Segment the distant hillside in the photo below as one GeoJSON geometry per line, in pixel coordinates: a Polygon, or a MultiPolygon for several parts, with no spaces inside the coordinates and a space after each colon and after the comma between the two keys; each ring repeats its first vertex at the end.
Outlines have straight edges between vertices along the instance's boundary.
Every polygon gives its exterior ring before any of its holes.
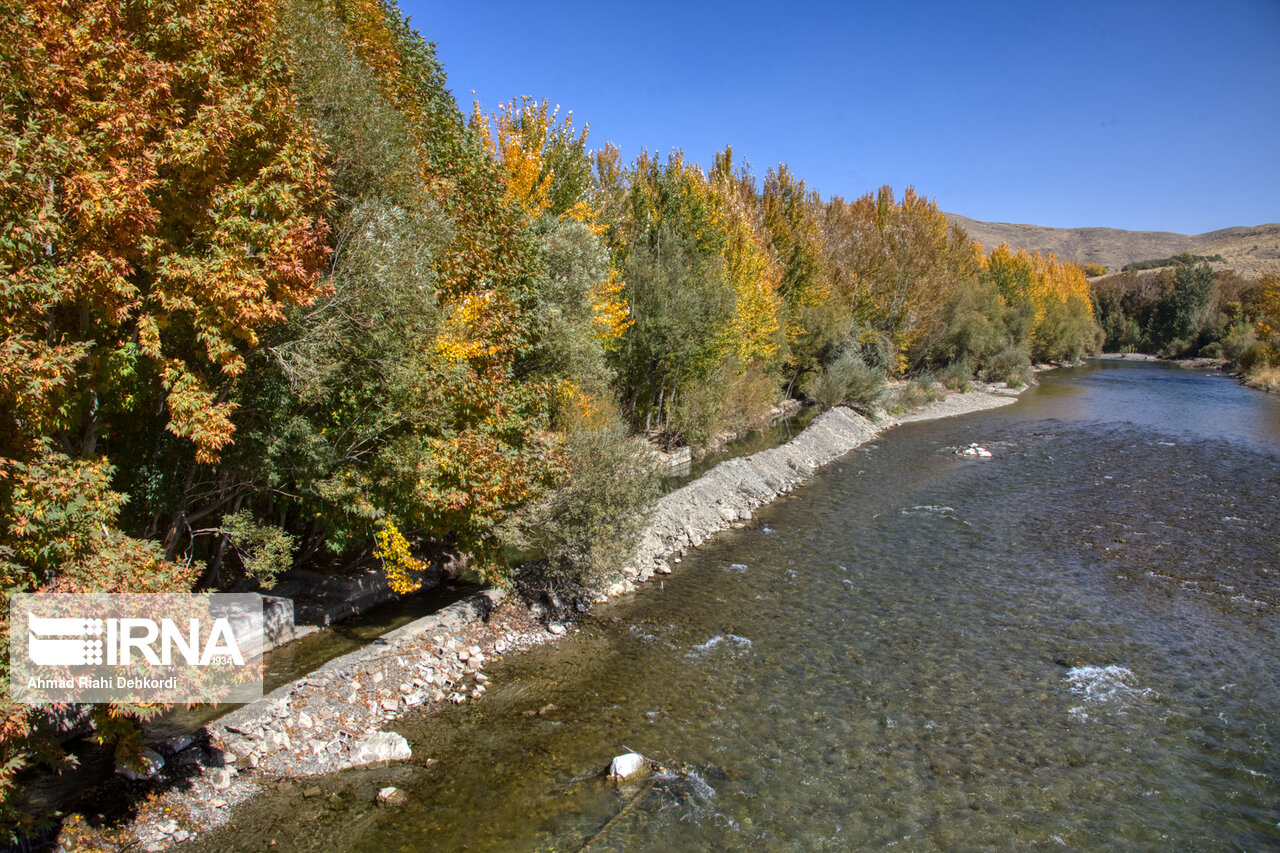
{"type": "Polygon", "coordinates": [[[1280,273],[1280,223],[1270,223],[1252,227],[1233,227],[1197,235],[1185,235],[1168,232],[1134,231],[1099,227],[1070,229],[1030,225],[985,222],[954,214],[946,214],[949,220],[965,229],[969,235],[989,249],[1003,242],[1015,248],[1053,252],[1063,259],[1081,263],[1098,263],[1115,272],[1128,263],[1171,256],[1183,252],[1204,255],[1221,254],[1225,261],[1213,264],[1214,268],[1232,269],[1245,276],[1256,276],[1265,270],[1280,273]]]}

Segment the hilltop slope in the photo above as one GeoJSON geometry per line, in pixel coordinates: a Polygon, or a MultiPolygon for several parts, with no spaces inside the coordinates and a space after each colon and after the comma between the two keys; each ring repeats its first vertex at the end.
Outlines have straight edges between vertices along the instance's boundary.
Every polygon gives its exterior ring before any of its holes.
{"type": "Polygon", "coordinates": [[[1186,235],[1169,232],[1137,231],[1098,227],[1072,229],[1020,224],[986,222],[948,213],[948,219],[966,230],[969,236],[989,249],[1003,242],[1014,248],[1055,252],[1060,258],[1081,263],[1098,263],[1116,272],[1127,263],[1170,256],[1182,252],[1204,255],[1222,254],[1224,262],[1214,264],[1215,268],[1231,268],[1246,276],[1255,276],[1266,270],[1280,273],[1280,223],[1271,223],[1250,227],[1232,227],[1197,235],[1186,235]]]}

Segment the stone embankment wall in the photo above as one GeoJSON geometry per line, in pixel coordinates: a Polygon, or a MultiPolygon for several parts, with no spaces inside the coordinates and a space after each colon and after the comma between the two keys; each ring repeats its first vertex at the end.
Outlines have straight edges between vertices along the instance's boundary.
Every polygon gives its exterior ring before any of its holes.
{"type": "Polygon", "coordinates": [[[723,462],[697,480],[660,498],[652,520],[643,534],[636,555],[623,578],[605,591],[610,596],[626,592],[658,573],[670,572],[667,559],[697,546],[720,531],[751,518],[754,511],[812,477],[817,470],[874,437],[880,429],[874,422],[846,408],[837,408],[820,415],[799,436],[784,445],[749,456],[723,462]]]}

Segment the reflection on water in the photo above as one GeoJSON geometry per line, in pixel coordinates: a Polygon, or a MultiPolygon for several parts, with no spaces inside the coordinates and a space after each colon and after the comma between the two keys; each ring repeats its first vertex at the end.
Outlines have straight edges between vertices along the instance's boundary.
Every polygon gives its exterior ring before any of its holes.
{"type": "Polygon", "coordinates": [[[485,700],[395,725],[414,744],[414,763],[340,773],[317,782],[342,801],[272,793],[237,812],[236,828],[200,840],[206,850],[258,850],[268,838],[281,850],[575,850],[594,837],[590,850],[847,849],[1260,849],[1280,846],[1280,636],[1280,536],[1280,402],[1219,379],[1163,366],[1105,365],[1049,374],[1015,406],[965,418],[902,427],[830,467],[817,480],[762,512],[759,521],[687,556],[677,573],[631,597],[598,608],[575,635],[497,664],[485,700]],[[610,757],[630,748],[677,771],[650,789],[615,789],[600,776],[610,757]],[[409,790],[412,803],[398,810],[371,806],[376,789],[389,783],[409,790]],[[976,440],[993,451],[992,459],[958,458],[953,450],[976,440]]]}

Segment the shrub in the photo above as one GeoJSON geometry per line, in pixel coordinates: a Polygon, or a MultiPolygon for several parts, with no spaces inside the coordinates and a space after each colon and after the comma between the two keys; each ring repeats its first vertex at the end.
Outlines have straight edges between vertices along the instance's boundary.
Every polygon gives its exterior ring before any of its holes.
{"type": "Polygon", "coordinates": [[[974,374],[971,366],[967,359],[949,364],[935,375],[945,389],[960,392],[966,392],[972,389],[971,381],[974,374]]]}
{"type": "Polygon", "coordinates": [[[1100,328],[1094,320],[1089,305],[1085,300],[1073,297],[1065,302],[1051,301],[1046,306],[1044,314],[1034,331],[1034,353],[1037,359],[1048,361],[1062,359],[1076,361],[1100,348],[1100,328]]]}
{"type": "Polygon", "coordinates": [[[996,285],[989,281],[974,281],[958,289],[943,313],[946,330],[934,353],[935,362],[982,361],[1009,345],[1011,311],[1006,306],[996,285]]]}
{"type": "Polygon", "coordinates": [[[597,429],[576,429],[566,438],[562,453],[570,472],[560,486],[530,511],[523,535],[516,535],[513,544],[538,547],[547,557],[538,567],[525,573],[521,580],[527,592],[534,587],[544,592],[582,599],[614,577],[631,557],[659,491],[660,476],[654,455],[645,442],[628,436],[620,422],[616,421],[597,429]]]}
{"type": "Polygon", "coordinates": [[[1179,338],[1171,340],[1159,349],[1158,353],[1161,357],[1170,358],[1179,358],[1188,355],[1194,347],[1194,343],[1185,339],[1179,338]]]}
{"type": "Polygon", "coordinates": [[[296,538],[275,525],[256,522],[248,510],[241,510],[224,518],[220,529],[240,559],[246,574],[264,588],[268,589],[274,586],[280,573],[290,568],[296,544],[296,538]]]}
{"type": "Polygon", "coordinates": [[[840,405],[845,405],[865,413],[873,412],[886,394],[886,382],[884,373],[866,364],[856,351],[845,351],[811,381],[807,394],[824,410],[840,405]]]}
{"type": "Polygon", "coordinates": [[[1253,372],[1259,368],[1266,367],[1272,360],[1272,354],[1269,346],[1263,342],[1255,342],[1242,352],[1237,360],[1241,369],[1247,373],[1253,372]]]}
{"type": "Polygon", "coordinates": [[[1248,386],[1272,393],[1280,392],[1280,367],[1267,365],[1257,365],[1246,374],[1245,382],[1248,386]]]}
{"type": "Polygon", "coordinates": [[[1003,350],[988,360],[981,371],[982,379],[988,382],[1005,382],[1011,387],[1020,387],[1028,383],[1032,374],[1031,363],[1026,353],[1014,347],[1010,347],[1003,350]]]}
{"type": "Polygon", "coordinates": [[[923,374],[896,388],[890,398],[887,408],[892,412],[907,411],[920,408],[930,403],[945,399],[947,395],[931,374],[923,374]]]}
{"type": "Polygon", "coordinates": [[[1087,277],[1096,277],[1104,275],[1108,272],[1107,267],[1097,263],[1087,263],[1081,268],[1087,277]]]}
{"type": "Polygon", "coordinates": [[[1197,355],[1202,358],[1208,358],[1219,359],[1223,358],[1223,348],[1220,342],[1214,341],[1201,348],[1197,355]]]}
{"type": "Polygon", "coordinates": [[[1222,349],[1224,357],[1233,360],[1239,360],[1244,352],[1258,342],[1256,330],[1251,324],[1237,323],[1229,327],[1227,334],[1221,340],[1222,349]]]}

